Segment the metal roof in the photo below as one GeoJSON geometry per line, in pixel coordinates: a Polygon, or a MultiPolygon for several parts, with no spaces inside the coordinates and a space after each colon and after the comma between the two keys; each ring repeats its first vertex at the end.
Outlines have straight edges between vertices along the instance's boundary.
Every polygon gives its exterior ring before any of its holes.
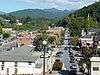
{"type": "Polygon", "coordinates": [[[10,49],[9,51],[5,50],[6,49],[2,50],[0,49],[1,50],[0,53],[0,61],[9,61],[7,62],[14,61],[27,62],[34,62],[39,58],[41,53],[39,52],[35,52],[33,51],[33,47],[25,46],[21,46],[23,47],[15,48],[14,50],[10,49]]]}

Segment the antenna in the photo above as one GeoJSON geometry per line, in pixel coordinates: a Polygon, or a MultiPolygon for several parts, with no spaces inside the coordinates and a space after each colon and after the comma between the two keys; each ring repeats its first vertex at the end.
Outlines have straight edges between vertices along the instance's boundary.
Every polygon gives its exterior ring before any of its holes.
{"type": "Polygon", "coordinates": [[[88,21],[90,18],[90,14],[88,12],[88,21]]]}

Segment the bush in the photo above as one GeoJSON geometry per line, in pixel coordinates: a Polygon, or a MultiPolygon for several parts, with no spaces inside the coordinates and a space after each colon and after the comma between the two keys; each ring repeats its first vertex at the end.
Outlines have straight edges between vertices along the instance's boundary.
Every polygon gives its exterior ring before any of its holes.
{"type": "Polygon", "coordinates": [[[53,69],[54,71],[58,71],[62,70],[63,63],[59,60],[56,60],[53,65],[53,69]]]}
{"type": "Polygon", "coordinates": [[[3,33],[3,38],[6,39],[10,37],[10,34],[8,33],[3,33]]]}
{"type": "Polygon", "coordinates": [[[79,41],[79,37],[78,36],[74,36],[76,37],[71,38],[71,41],[72,45],[76,46],[79,41]]]}

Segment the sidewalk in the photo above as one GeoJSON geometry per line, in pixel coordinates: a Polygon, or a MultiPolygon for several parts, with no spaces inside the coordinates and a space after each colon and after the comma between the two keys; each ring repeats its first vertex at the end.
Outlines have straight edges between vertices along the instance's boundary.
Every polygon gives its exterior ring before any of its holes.
{"type": "Polygon", "coordinates": [[[60,74],[56,71],[54,71],[50,74],[47,75],[58,75],[60,74]]]}
{"type": "MultiPolygon", "coordinates": [[[[56,71],[52,71],[52,73],[51,74],[47,73],[44,74],[46,75],[58,75],[60,74],[56,71]]],[[[35,74],[38,75],[43,75],[43,73],[39,74],[35,74]]]]}
{"type": "Polygon", "coordinates": [[[54,71],[50,74],[45,74],[48,75],[58,75],[60,74],[56,71],[54,71]]]}

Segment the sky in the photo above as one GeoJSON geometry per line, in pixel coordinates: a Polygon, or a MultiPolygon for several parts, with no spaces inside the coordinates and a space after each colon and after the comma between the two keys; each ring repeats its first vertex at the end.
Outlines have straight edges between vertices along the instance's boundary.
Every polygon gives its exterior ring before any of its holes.
{"type": "Polygon", "coordinates": [[[0,0],[0,11],[7,12],[11,12],[24,9],[47,9],[54,8],[62,10],[66,10],[64,9],[69,10],[76,10],[83,7],[91,4],[95,2],[95,0],[0,0]]]}

